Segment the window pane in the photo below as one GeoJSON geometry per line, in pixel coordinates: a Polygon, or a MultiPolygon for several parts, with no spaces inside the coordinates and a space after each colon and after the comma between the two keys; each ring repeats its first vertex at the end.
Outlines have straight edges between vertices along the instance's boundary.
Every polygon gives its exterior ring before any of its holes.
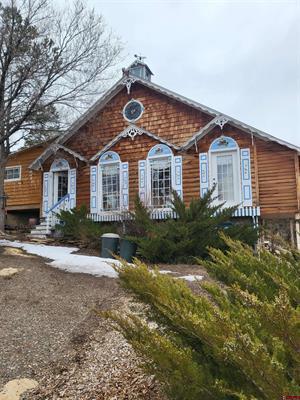
{"type": "Polygon", "coordinates": [[[151,204],[156,207],[162,207],[169,206],[171,201],[171,158],[162,158],[160,159],[152,160],[151,163],[151,204]]]}
{"type": "Polygon", "coordinates": [[[234,188],[233,165],[233,159],[232,155],[221,155],[217,157],[217,171],[218,189],[218,196],[219,200],[224,201],[230,201],[234,200],[234,188]]]}
{"type": "Polygon", "coordinates": [[[58,201],[59,201],[65,196],[68,194],[68,171],[63,171],[58,173],[58,201]]]}
{"type": "Polygon", "coordinates": [[[104,165],[102,168],[102,178],[103,210],[107,211],[118,210],[120,207],[120,181],[119,168],[119,164],[112,164],[110,165],[104,165]]]}
{"type": "Polygon", "coordinates": [[[5,170],[5,179],[8,180],[13,180],[20,179],[20,167],[7,167],[5,170]]]}

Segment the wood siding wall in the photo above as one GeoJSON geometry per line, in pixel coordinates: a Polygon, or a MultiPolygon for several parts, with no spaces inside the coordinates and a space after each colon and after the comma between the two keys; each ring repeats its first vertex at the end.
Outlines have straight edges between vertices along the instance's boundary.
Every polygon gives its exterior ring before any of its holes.
{"type": "MultiPolygon", "coordinates": [[[[208,151],[212,141],[222,134],[229,136],[236,140],[240,148],[249,148],[251,156],[251,168],[253,205],[261,207],[262,216],[293,214],[299,212],[299,198],[299,172],[296,167],[298,158],[296,152],[274,142],[266,142],[250,135],[237,128],[226,125],[222,132],[219,126],[203,138],[187,152],[183,153],[183,190],[185,203],[189,203],[191,199],[199,197],[200,190],[198,153],[208,151]]],[[[177,145],[183,145],[189,138],[210,121],[212,117],[151,90],[140,85],[133,85],[129,96],[125,88],[108,103],[105,108],[84,125],[76,134],[65,143],[66,146],[89,159],[104,147],[111,140],[130,124],[121,116],[124,105],[131,99],[136,99],[141,101],[146,108],[141,119],[135,124],[177,145]]],[[[138,161],[146,158],[148,152],[153,145],[157,143],[154,139],[142,134],[133,140],[126,138],[122,139],[110,149],[119,153],[121,160],[129,162],[129,194],[131,207],[138,188],[138,161]]],[[[77,205],[84,204],[90,205],[90,167],[79,162],[77,177],[77,205]]],[[[45,171],[50,167],[53,157],[44,166],[45,171]]],[[[70,162],[70,156],[64,155],[70,162]]]]}
{"type": "Polygon", "coordinates": [[[29,165],[40,155],[44,147],[38,146],[31,149],[25,150],[11,155],[6,166],[21,166],[21,179],[17,181],[5,181],[5,192],[8,197],[7,200],[7,209],[10,210],[40,208],[41,202],[41,171],[33,171],[28,169],[29,165]]]}
{"type": "Polygon", "coordinates": [[[257,140],[257,153],[258,175],[260,199],[260,203],[263,215],[276,215],[293,214],[299,212],[299,206],[297,196],[297,182],[299,178],[299,172],[296,168],[295,157],[297,157],[296,152],[276,143],[257,140]]]}
{"type": "Polygon", "coordinates": [[[124,106],[129,100],[134,99],[141,101],[146,109],[141,118],[137,121],[136,125],[154,133],[164,139],[168,140],[174,144],[181,145],[187,141],[194,133],[209,122],[212,118],[199,111],[184,105],[178,101],[172,100],[163,95],[157,94],[150,90],[139,85],[134,85],[129,96],[125,88],[108,103],[102,111],[77,132],[78,133],[67,141],[66,146],[90,159],[93,156],[118,134],[130,125],[123,117],[122,112],[124,106]]]}

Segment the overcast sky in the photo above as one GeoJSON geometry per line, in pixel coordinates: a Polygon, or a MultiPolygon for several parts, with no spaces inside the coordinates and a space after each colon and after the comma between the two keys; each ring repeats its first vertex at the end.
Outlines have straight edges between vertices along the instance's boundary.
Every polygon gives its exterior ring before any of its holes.
{"type": "Polygon", "coordinates": [[[128,1],[104,0],[86,0],[92,6],[105,17],[107,23],[116,34],[120,36],[125,44],[125,59],[122,66],[126,66],[132,62],[134,53],[138,53],[147,57],[146,61],[154,74],[153,81],[165,87],[245,122],[268,133],[300,146],[300,0],[214,1],[181,1],[147,0],[128,1]]]}

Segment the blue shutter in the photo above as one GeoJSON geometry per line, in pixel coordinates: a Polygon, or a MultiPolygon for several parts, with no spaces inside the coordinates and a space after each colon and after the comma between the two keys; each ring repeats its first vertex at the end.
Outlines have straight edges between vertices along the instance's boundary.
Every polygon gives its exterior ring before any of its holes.
{"type": "Polygon", "coordinates": [[[47,172],[43,173],[43,202],[42,209],[44,218],[45,217],[48,210],[52,207],[53,199],[53,194],[52,196],[53,188],[53,174],[50,170],[50,172],[47,172]]]}
{"type": "Polygon", "coordinates": [[[145,160],[140,160],[138,163],[139,186],[139,196],[141,200],[144,204],[146,204],[147,188],[147,161],[145,160]]]}
{"type": "Polygon", "coordinates": [[[241,171],[242,193],[242,204],[244,207],[247,206],[252,206],[252,197],[251,176],[251,168],[250,153],[250,149],[248,148],[244,148],[246,149],[241,149],[241,171]]]}
{"type": "Polygon", "coordinates": [[[128,210],[129,208],[129,167],[128,162],[122,162],[121,165],[121,210],[128,210]]]}
{"type": "Polygon", "coordinates": [[[172,186],[173,190],[175,190],[182,199],[183,197],[183,193],[182,174],[182,156],[176,156],[173,158],[172,169],[172,186]]]}
{"type": "Polygon", "coordinates": [[[208,157],[208,153],[200,153],[199,156],[200,177],[200,197],[202,197],[205,195],[209,188],[209,172],[208,157]]]}
{"type": "Polygon", "coordinates": [[[98,211],[98,167],[96,166],[91,166],[90,169],[90,213],[97,213],[98,211]]]}
{"type": "Polygon", "coordinates": [[[69,176],[68,174],[69,182],[68,184],[69,188],[69,194],[70,196],[69,201],[70,209],[77,207],[76,206],[76,169],[73,169],[69,170],[69,176]]]}

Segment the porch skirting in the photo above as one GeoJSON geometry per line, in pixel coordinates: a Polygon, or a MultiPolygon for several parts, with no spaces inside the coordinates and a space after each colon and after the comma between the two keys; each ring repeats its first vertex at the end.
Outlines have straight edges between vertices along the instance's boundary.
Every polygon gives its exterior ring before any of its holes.
{"type": "MultiPolygon", "coordinates": [[[[131,214],[128,212],[121,213],[120,211],[115,213],[92,213],[87,216],[95,222],[121,222],[125,220],[128,220],[132,218],[131,214]]],[[[249,207],[242,207],[237,209],[232,216],[235,217],[248,217],[255,218],[255,222],[257,223],[257,219],[260,215],[260,207],[253,207],[247,206],[249,207]]],[[[152,212],[151,213],[151,218],[155,220],[161,220],[169,218],[177,218],[176,212],[169,210],[157,210],[152,212]]]]}

